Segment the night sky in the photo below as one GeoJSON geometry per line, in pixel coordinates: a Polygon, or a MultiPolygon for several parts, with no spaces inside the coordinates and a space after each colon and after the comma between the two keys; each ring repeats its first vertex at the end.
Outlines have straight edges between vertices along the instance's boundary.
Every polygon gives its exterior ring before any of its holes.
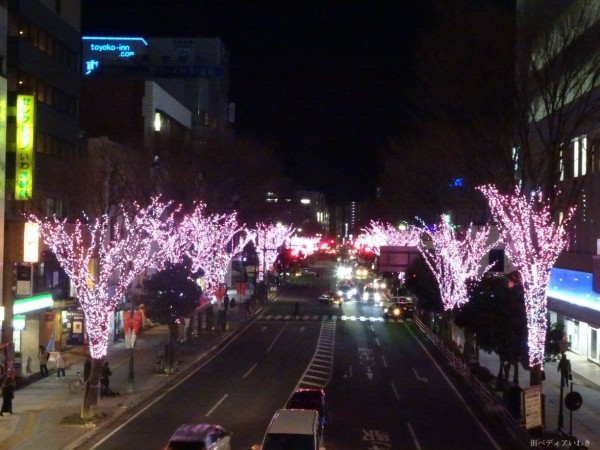
{"type": "Polygon", "coordinates": [[[230,51],[231,73],[230,99],[236,103],[238,136],[249,136],[276,142],[286,164],[286,171],[298,189],[314,189],[325,193],[331,201],[365,199],[373,194],[382,165],[377,158],[378,148],[384,148],[391,137],[400,135],[410,128],[410,108],[406,100],[407,94],[414,86],[413,62],[418,31],[427,24],[424,0],[365,1],[251,1],[104,0],[83,2],[82,35],[174,36],[220,37],[230,51]]]}

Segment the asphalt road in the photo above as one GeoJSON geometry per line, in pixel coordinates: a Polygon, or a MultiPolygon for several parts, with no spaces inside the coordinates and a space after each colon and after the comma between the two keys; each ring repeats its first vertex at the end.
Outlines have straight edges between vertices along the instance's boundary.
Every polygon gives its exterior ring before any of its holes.
{"type": "Polygon", "coordinates": [[[232,445],[233,450],[246,449],[260,442],[273,413],[284,405],[294,389],[306,382],[325,385],[330,407],[325,443],[328,450],[432,449],[509,449],[518,448],[506,433],[490,421],[464,386],[445,371],[443,363],[436,361],[435,353],[420,336],[411,321],[381,322],[381,308],[359,302],[347,302],[341,308],[319,304],[316,300],[319,292],[331,286],[329,277],[322,275],[300,285],[290,287],[212,358],[206,361],[193,373],[132,416],[119,429],[103,434],[96,449],[163,449],[172,432],[182,423],[205,422],[218,423],[233,432],[232,445]],[[334,333],[331,375],[311,375],[310,364],[319,347],[323,328],[334,333]],[[299,318],[292,317],[296,300],[300,305],[299,318]]]}

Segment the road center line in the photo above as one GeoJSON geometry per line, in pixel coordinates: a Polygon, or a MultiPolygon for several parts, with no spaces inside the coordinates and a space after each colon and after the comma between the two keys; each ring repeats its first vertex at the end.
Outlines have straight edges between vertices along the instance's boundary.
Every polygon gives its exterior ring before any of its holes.
{"type": "Polygon", "coordinates": [[[256,363],[243,375],[242,379],[243,377],[244,379],[257,367],[257,363],[256,363]]]}
{"type": "Polygon", "coordinates": [[[419,450],[421,449],[421,447],[416,436],[416,435],[412,426],[409,422],[407,422],[407,426],[415,444],[416,449],[419,450]]]}
{"type": "Polygon", "coordinates": [[[269,353],[272,348],[279,338],[285,329],[287,325],[287,323],[285,323],[281,330],[274,339],[273,341],[267,350],[267,353],[269,353]]]}
{"type": "Polygon", "coordinates": [[[211,415],[214,411],[228,396],[228,394],[226,394],[207,412],[206,415],[207,417],[211,415]]]}
{"type": "Polygon", "coordinates": [[[400,398],[396,388],[393,382],[390,383],[390,384],[395,396],[396,400],[400,401],[400,398]]]}

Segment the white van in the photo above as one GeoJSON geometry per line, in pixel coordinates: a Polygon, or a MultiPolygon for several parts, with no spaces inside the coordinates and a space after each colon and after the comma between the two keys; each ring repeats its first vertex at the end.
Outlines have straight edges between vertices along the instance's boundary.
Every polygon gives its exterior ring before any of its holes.
{"type": "Polygon", "coordinates": [[[253,446],[252,450],[325,450],[325,447],[321,445],[322,436],[320,435],[319,416],[318,412],[314,410],[292,409],[280,409],[274,415],[266,432],[261,446],[253,446]]]}

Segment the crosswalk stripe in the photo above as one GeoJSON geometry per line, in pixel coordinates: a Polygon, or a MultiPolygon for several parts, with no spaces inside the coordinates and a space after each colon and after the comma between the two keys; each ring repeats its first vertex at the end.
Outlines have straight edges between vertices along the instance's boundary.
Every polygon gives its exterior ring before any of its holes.
{"type": "MultiPolygon", "coordinates": [[[[412,319],[400,319],[370,316],[362,316],[328,315],[321,316],[317,315],[307,315],[296,318],[296,317],[289,315],[258,315],[257,320],[269,321],[270,320],[281,320],[312,321],[318,321],[324,318],[332,322],[333,323],[338,320],[347,321],[372,322],[402,323],[412,321],[412,319]]],[[[325,330],[324,336],[327,336],[327,330],[325,330]]]]}

